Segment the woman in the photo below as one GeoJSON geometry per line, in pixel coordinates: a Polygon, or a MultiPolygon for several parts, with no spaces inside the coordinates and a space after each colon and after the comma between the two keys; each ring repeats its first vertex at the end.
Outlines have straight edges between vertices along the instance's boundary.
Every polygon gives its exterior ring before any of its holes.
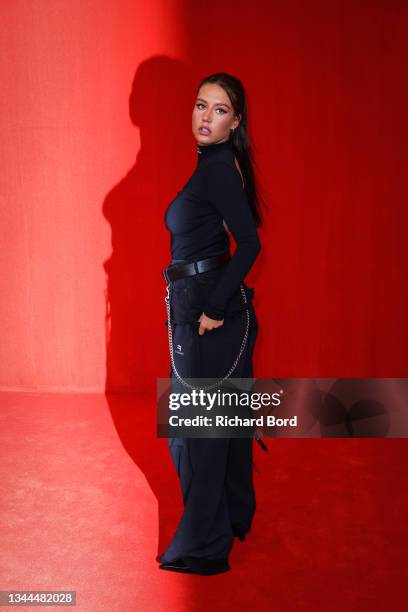
{"type": "MultiPolygon", "coordinates": [[[[167,301],[169,341],[171,356],[170,376],[175,384],[185,384],[185,379],[200,378],[223,379],[232,375],[237,378],[253,378],[252,358],[258,327],[252,300],[254,289],[246,287],[243,280],[253,264],[261,248],[257,228],[262,222],[259,206],[260,202],[251,161],[252,155],[248,139],[245,91],[237,78],[225,73],[216,73],[204,78],[199,85],[192,117],[192,132],[197,141],[198,161],[194,173],[166,210],[165,223],[171,234],[172,262],[163,272],[168,285],[167,301]],[[234,238],[238,247],[231,258],[229,232],[234,238]]],[[[169,438],[170,452],[179,476],[184,505],[184,511],[172,540],[165,552],[158,556],[162,570],[209,575],[229,571],[228,556],[235,535],[242,541],[250,530],[255,508],[255,496],[252,477],[252,438],[169,438]]]]}

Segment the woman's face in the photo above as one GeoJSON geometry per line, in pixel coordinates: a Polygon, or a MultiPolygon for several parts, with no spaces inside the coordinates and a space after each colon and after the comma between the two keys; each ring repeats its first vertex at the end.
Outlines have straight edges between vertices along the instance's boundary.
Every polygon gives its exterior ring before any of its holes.
{"type": "Polygon", "coordinates": [[[240,121],[235,117],[232,105],[228,95],[222,87],[213,83],[206,83],[199,89],[192,115],[192,128],[193,134],[199,144],[211,144],[225,141],[229,139],[231,128],[235,129],[240,121]]]}

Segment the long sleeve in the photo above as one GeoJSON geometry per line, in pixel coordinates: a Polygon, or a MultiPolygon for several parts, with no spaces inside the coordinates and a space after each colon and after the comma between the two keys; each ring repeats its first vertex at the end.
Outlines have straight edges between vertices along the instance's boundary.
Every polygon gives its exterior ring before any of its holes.
{"type": "Polygon", "coordinates": [[[220,320],[224,318],[227,304],[252,266],[261,249],[261,245],[256,226],[248,200],[242,185],[241,177],[237,169],[222,160],[210,160],[205,169],[205,190],[208,201],[220,214],[227,225],[236,243],[236,250],[226,266],[218,282],[207,299],[203,311],[210,318],[220,320]]]}

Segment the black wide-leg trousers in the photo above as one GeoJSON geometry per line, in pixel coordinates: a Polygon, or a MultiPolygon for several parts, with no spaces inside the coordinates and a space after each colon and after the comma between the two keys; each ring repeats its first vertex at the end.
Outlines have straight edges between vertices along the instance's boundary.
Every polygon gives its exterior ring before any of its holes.
{"type": "MultiPolygon", "coordinates": [[[[168,547],[160,557],[161,563],[182,560],[197,574],[214,574],[229,571],[228,556],[232,546],[234,535],[245,534],[250,530],[256,506],[252,462],[253,438],[169,438],[169,449],[180,483],[184,509],[175,533],[168,547]]],[[[228,371],[238,354],[246,327],[247,317],[245,310],[224,318],[224,324],[217,329],[205,332],[201,337],[198,333],[199,322],[173,324],[173,352],[175,367],[182,378],[222,378],[228,371]]],[[[236,378],[253,378],[252,356],[259,327],[251,300],[249,306],[250,323],[247,344],[231,377],[236,378]]],[[[170,377],[179,391],[184,390],[170,366],[170,377]]],[[[173,301],[178,297],[171,292],[173,301]]]]}

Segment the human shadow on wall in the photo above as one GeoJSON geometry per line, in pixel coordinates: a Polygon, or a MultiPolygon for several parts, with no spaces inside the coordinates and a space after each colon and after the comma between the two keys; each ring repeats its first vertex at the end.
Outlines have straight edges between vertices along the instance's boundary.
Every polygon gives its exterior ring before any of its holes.
{"type": "Polygon", "coordinates": [[[141,64],[136,71],[129,98],[129,111],[131,122],[139,130],[140,144],[134,164],[121,181],[113,187],[104,200],[103,213],[110,226],[112,251],[109,258],[103,263],[106,274],[106,305],[105,326],[106,348],[106,371],[105,392],[113,421],[122,444],[146,479],[159,504],[159,526],[168,525],[169,533],[175,528],[162,514],[161,508],[174,508],[179,500],[175,475],[167,445],[167,440],[156,436],[156,378],[169,376],[169,358],[165,321],[167,317],[164,299],[166,286],[161,270],[168,265],[170,256],[170,237],[164,223],[164,211],[194,170],[197,154],[196,144],[191,131],[191,116],[195,95],[194,85],[187,68],[180,62],[165,56],[154,56],[141,64]]]}
{"type": "Polygon", "coordinates": [[[103,204],[103,214],[111,226],[112,253],[103,264],[107,275],[106,296],[106,391],[125,391],[150,392],[156,379],[166,362],[162,347],[164,323],[166,316],[164,299],[165,284],[161,271],[168,264],[170,255],[170,237],[164,223],[164,213],[167,206],[184,184],[194,168],[197,153],[194,139],[191,132],[191,116],[194,91],[185,67],[178,61],[157,55],[141,64],[135,74],[129,100],[129,112],[132,123],[139,129],[140,147],[134,164],[120,182],[111,189],[103,204]]]}

